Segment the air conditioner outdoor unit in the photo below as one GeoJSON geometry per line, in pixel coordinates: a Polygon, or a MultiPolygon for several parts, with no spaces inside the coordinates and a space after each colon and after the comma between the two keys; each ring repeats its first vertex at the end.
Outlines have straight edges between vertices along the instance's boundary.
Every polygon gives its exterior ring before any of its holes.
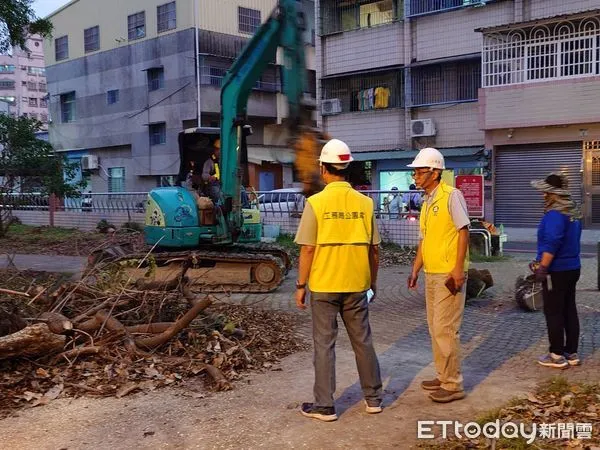
{"type": "Polygon", "coordinates": [[[341,99],[333,98],[335,99],[330,99],[322,100],[321,107],[321,112],[323,116],[328,115],[340,114],[342,111],[341,99]]]}
{"type": "Polygon", "coordinates": [[[93,170],[98,169],[99,164],[98,160],[98,156],[94,155],[86,155],[81,158],[81,166],[82,170],[93,170]]]}
{"type": "Polygon", "coordinates": [[[416,120],[411,120],[411,137],[435,136],[436,132],[435,126],[432,119],[420,119],[416,120]]]}

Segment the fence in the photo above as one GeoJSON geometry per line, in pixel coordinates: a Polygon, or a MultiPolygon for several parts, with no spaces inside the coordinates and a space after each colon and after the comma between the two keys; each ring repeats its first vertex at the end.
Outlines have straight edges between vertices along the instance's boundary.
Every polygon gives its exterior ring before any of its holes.
{"type": "MultiPolygon", "coordinates": [[[[147,192],[133,192],[129,193],[100,193],[86,194],[79,198],[59,198],[35,193],[11,194],[0,197],[0,204],[4,208],[10,208],[15,216],[19,218],[23,224],[39,226],[45,225],[88,230],[94,230],[99,222],[104,219],[118,227],[128,222],[144,223],[147,192]]],[[[409,196],[421,196],[417,191],[360,191],[374,200],[375,216],[383,241],[409,246],[417,245],[419,237],[418,211],[406,211],[409,196]]],[[[257,192],[253,207],[258,206],[264,225],[279,225],[280,233],[295,234],[307,200],[298,188],[278,191],[257,192]]]]}

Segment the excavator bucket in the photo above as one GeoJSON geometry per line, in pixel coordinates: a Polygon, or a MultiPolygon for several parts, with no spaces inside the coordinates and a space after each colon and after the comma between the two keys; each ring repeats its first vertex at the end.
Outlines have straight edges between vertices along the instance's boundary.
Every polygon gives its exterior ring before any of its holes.
{"type": "Polygon", "coordinates": [[[312,129],[303,129],[299,134],[292,144],[295,154],[295,158],[294,165],[298,174],[299,178],[303,185],[303,193],[308,197],[322,190],[324,186],[321,179],[318,159],[322,148],[325,143],[329,138],[325,134],[318,130],[312,129]]]}

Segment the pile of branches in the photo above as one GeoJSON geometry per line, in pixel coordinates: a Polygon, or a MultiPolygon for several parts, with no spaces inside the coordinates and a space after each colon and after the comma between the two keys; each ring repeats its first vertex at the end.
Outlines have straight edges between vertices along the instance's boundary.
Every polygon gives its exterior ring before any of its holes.
{"type": "Polygon", "coordinates": [[[162,285],[144,284],[132,286],[110,277],[94,285],[83,283],[63,283],[31,284],[24,290],[0,288],[0,404],[9,407],[44,404],[61,395],[123,396],[137,390],[148,390],[182,381],[187,377],[202,374],[212,389],[227,391],[244,370],[270,368],[282,357],[306,347],[292,335],[296,320],[284,313],[254,311],[246,307],[227,304],[212,296],[193,293],[184,279],[162,285]]]}

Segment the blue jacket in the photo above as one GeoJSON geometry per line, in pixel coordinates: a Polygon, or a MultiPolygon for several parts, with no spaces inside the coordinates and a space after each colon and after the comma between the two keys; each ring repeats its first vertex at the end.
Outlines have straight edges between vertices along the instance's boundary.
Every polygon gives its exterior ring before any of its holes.
{"type": "Polygon", "coordinates": [[[549,268],[549,272],[575,270],[581,268],[580,253],[580,242],[582,231],[582,225],[581,220],[571,220],[569,216],[560,212],[555,210],[551,210],[544,215],[539,225],[537,234],[538,242],[538,247],[537,260],[541,261],[542,253],[546,252],[554,255],[554,258],[549,268]]]}

